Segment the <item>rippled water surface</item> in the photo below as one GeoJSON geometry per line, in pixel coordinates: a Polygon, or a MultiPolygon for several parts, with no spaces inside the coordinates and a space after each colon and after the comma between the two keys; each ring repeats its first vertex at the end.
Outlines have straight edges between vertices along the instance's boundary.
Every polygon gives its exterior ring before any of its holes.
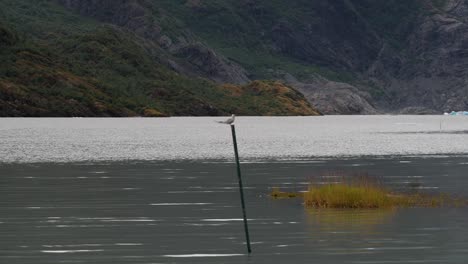
{"type": "MultiPolygon", "coordinates": [[[[221,118],[204,117],[200,118],[182,118],[144,119],[140,118],[122,119],[0,119],[0,153],[1,161],[14,162],[59,162],[99,160],[149,160],[188,159],[226,159],[232,156],[230,127],[213,122],[221,118]]],[[[384,155],[459,154],[468,153],[468,118],[463,116],[326,116],[322,117],[239,117],[236,123],[240,151],[243,159],[290,159],[331,156],[384,155]]]]}
{"type": "Polygon", "coordinates": [[[336,174],[369,174],[380,178],[391,188],[401,191],[417,191],[467,196],[468,181],[467,120],[459,117],[423,117],[378,116],[374,117],[260,118],[240,118],[237,125],[253,254],[247,257],[246,251],[229,127],[215,124],[215,118],[125,119],[1,119],[0,138],[0,263],[16,264],[75,263],[305,263],[466,263],[468,259],[468,208],[416,208],[385,210],[312,210],[305,208],[300,200],[272,200],[267,196],[273,186],[293,191],[303,191],[311,178],[336,174]]]}

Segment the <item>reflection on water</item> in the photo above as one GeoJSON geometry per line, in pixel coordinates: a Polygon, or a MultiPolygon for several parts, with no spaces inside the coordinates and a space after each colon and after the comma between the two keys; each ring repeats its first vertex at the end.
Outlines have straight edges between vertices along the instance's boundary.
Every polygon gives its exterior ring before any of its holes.
{"type": "Polygon", "coordinates": [[[324,232],[348,233],[359,233],[363,234],[368,233],[372,233],[382,225],[391,223],[393,218],[398,211],[395,209],[373,209],[365,210],[343,209],[320,209],[306,208],[308,224],[312,227],[310,227],[314,233],[318,229],[324,232]]]}

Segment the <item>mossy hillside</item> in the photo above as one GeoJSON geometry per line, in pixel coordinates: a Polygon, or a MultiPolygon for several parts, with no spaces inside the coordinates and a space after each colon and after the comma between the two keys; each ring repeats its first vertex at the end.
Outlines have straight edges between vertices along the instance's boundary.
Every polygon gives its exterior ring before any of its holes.
{"type": "Polygon", "coordinates": [[[130,116],[134,115],[153,116],[176,115],[216,115],[232,113],[243,115],[316,115],[315,111],[300,93],[278,82],[257,81],[245,86],[226,85],[219,86],[202,79],[192,79],[184,77],[154,65],[142,57],[137,64],[138,54],[133,56],[134,49],[129,49],[129,53],[121,49],[120,42],[112,42],[112,33],[106,39],[101,33],[84,37],[88,41],[81,41],[79,46],[74,46],[72,51],[73,57],[63,58],[41,49],[28,48],[28,43],[2,50],[7,54],[0,70],[0,86],[2,105],[1,114],[9,116],[130,116]]]}
{"type": "Polygon", "coordinates": [[[233,113],[244,115],[261,115],[273,113],[292,114],[307,114],[313,112],[312,107],[303,100],[304,109],[293,107],[294,111],[288,113],[288,108],[293,102],[283,105],[283,99],[265,93],[255,94],[246,92],[232,97],[230,90],[203,79],[182,76],[168,69],[160,63],[154,53],[157,49],[135,35],[105,24],[73,14],[52,1],[6,0],[0,3],[1,10],[5,11],[4,21],[0,21],[2,45],[9,44],[0,51],[2,62],[0,66],[0,86],[2,105],[0,115],[7,116],[126,116],[137,115],[150,116],[173,115],[219,115],[233,113]]]}
{"type": "Polygon", "coordinates": [[[274,116],[295,115],[299,116],[304,115],[321,115],[317,110],[313,109],[303,95],[294,89],[278,81],[255,81],[247,85],[242,86],[228,85],[224,85],[222,88],[229,92],[231,97],[239,100],[240,108],[248,108],[253,113],[263,111],[265,115],[274,116]],[[248,102],[248,105],[242,102],[242,101],[248,102]]]}
{"type": "MultiPolygon", "coordinates": [[[[82,35],[61,38],[62,44],[53,49],[34,40],[26,39],[14,46],[3,50],[2,54],[4,59],[0,69],[3,95],[3,100],[11,101],[3,115],[17,115],[36,116],[40,115],[53,116],[116,116],[139,115],[148,107],[161,108],[168,114],[173,114],[176,107],[166,106],[167,102],[180,95],[177,89],[170,89],[176,85],[183,87],[189,83],[193,88],[193,83],[152,63],[130,42],[109,28],[100,28],[96,31],[82,35]],[[149,92],[157,92],[154,87],[166,86],[169,92],[165,95],[168,99],[159,100],[151,97],[149,92]],[[37,109],[32,112],[30,108],[37,109]]],[[[188,104],[193,99],[188,96],[182,96],[188,104]]],[[[177,111],[186,111],[183,107],[177,111]]]]}

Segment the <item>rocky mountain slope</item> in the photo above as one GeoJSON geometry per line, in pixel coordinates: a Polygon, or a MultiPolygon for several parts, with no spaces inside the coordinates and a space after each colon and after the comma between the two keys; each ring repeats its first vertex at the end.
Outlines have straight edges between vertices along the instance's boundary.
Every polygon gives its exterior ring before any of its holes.
{"type": "Polygon", "coordinates": [[[468,109],[468,81],[467,77],[468,53],[468,27],[467,23],[468,7],[468,2],[460,0],[448,0],[446,1],[424,1],[424,7],[425,13],[419,15],[417,23],[407,38],[405,48],[398,52],[387,52],[383,49],[381,58],[370,67],[367,73],[369,77],[379,82],[389,96],[389,100],[384,102],[387,109],[395,106],[399,108],[419,106],[430,110],[445,111],[468,109]]]}
{"type": "MultiPolygon", "coordinates": [[[[54,1],[10,0],[1,0],[0,5],[5,21],[0,21],[0,116],[156,116],[179,115],[226,115],[232,113],[243,115],[315,115],[319,114],[302,95],[294,89],[284,84],[272,81],[258,81],[252,82],[244,76],[240,67],[238,75],[233,74],[237,67],[201,44],[188,45],[173,53],[163,50],[161,46],[152,40],[150,35],[135,33],[128,28],[101,22],[71,13],[54,1]],[[232,85],[225,85],[202,78],[205,68],[197,69],[197,55],[204,60],[208,57],[213,80],[220,78],[231,80],[232,85]],[[196,50],[192,55],[193,61],[180,60],[178,56],[191,49],[196,50]]],[[[133,20],[136,13],[130,13],[129,18],[133,20]]]]}
{"type": "Polygon", "coordinates": [[[55,49],[51,54],[61,58],[74,54],[72,61],[52,59],[58,68],[75,63],[89,70],[84,73],[80,67],[65,67],[70,73],[95,84],[96,90],[104,93],[100,98],[114,102],[117,93],[120,102],[131,99],[132,103],[121,103],[118,113],[129,112],[136,114],[163,112],[167,114],[223,114],[234,110],[247,114],[306,114],[315,112],[294,89],[303,93],[309,102],[325,114],[370,114],[391,112],[412,113],[434,113],[468,108],[467,73],[468,1],[458,0],[195,0],[0,0],[0,8],[4,11],[5,23],[37,43],[55,49]],[[117,47],[110,57],[119,59],[102,62],[109,54],[99,54],[109,43],[123,43],[129,54],[123,54],[117,47]],[[100,47],[93,44],[103,34],[100,47]],[[105,38],[111,34],[113,42],[105,38]],[[106,33],[96,33],[104,28],[106,33]],[[258,86],[265,90],[257,92],[258,86]],[[254,80],[272,80],[260,82],[254,80]]]}

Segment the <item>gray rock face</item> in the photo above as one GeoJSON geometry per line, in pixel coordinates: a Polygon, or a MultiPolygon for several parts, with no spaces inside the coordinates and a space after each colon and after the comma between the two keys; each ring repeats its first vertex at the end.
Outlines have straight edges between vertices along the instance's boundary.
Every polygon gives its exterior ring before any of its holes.
{"type": "Polygon", "coordinates": [[[376,33],[369,27],[368,22],[363,19],[357,11],[351,1],[345,0],[336,0],[332,1],[309,1],[304,8],[311,11],[314,15],[308,16],[305,21],[302,21],[302,27],[293,26],[288,20],[284,19],[279,20],[273,27],[269,33],[270,38],[272,39],[274,44],[280,52],[300,60],[306,61],[315,65],[321,65],[333,68],[347,69],[353,71],[361,71],[367,69],[372,62],[377,58],[382,43],[376,33]]]}
{"type": "Polygon", "coordinates": [[[223,83],[244,84],[250,81],[245,70],[240,66],[233,62],[229,61],[222,56],[218,54],[212,49],[202,44],[188,31],[184,32],[175,41],[163,33],[161,28],[157,21],[157,15],[151,11],[150,5],[144,0],[57,0],[62,4],[68,8],[76,11],[85,16],[89,16],[104,22],[112,24],[133,32],[148,41],[152,41],[162,48],[155,51],[158,59],[173,69],[180,73],[193,76],[201,76],[212,80],[219,83],[223,83]]]}
{"type": "Polygon", "coordinates": [[[208,74],[209,78],[219,83],[226,83],[224,82],[239,84],[244,84],[248,82],[247,73],[242,67],[227,60],[216,53],[211,49],[200,43],[192,43],[173,50],[175,56],[183,58],[189,61],[199,73],[208,74]]]}
{"type": "Polygon", "coordinates": [[[425,6],[433,13],[429,15],[421,15],[418,25],[409,37],[407,48],[402,53],[390,55],[377,62],[382,65],[380,72],[376,77],[381,80],[391,98],[387,105],[394,109],[417,107],[422,107],[440,112],[447,111],[468,109],[468,24],[468,5],[466,1],[453,0],[448,2],[444,10],[439,10],[432,6],[425,6]],[[392,65],[390,56],[399,63],[392,65]]]}
{"type": "Polygon", "coordinates": [[[303,83],[298,81],[290,75],[284,77],[289,85],[293,86],[304,94],[308,100],[314,103],[314,105],[321,113],[329,115],[338,114],[375,114],[379,113],[371,103],[371,97],[368,93],[364,92],[353,86],[345,83],[330,81],[324,78],[318,76],[308,83],[303,83]]]}
{"type": "Polygon", "coordinates": [[[396,114],[402,114],[423,115],[435,115],[440,114],[440,113],[432,109],[430,109],[423,107],[406,107],[408,108],[404,108],[396,112],[396,114]]]}

